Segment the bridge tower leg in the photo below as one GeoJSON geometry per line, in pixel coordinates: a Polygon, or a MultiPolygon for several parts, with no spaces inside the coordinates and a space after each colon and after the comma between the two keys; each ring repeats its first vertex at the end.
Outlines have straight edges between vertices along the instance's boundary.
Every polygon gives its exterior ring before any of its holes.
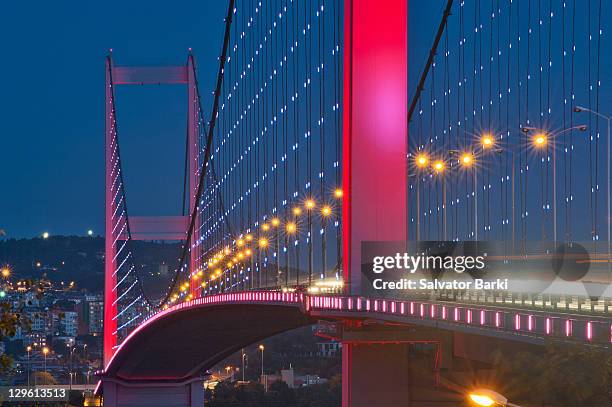
{"type": "MultiPolygon", "coordinates": [[[[361,280],[361,242],[366,241],[406,241],[407,119],[407,0],[370,1],[366,0],[345,0],[345,40],[343,100],[343,273],[347,291],[353,294],[359,293],[361,280]]],[[[343,407],[350,407],[370,405],[368,397],[361,393],[370,391],[372,386],[361,386],[364,373],[371,377],[373,372],[405,371],[406,347],[389,345],[378,357],[372,357],[372,348],[345,341],[343,345],[343,407]]],[[[376,381],[375,386],[381,386],[395,394],[407,391],[408,384],[400,379],[398,383],[391,381],[376,381]]],[[[383,400],[377,400],[380,405],[395,405],[385,404],[383,400]]]]}
{"type": "Polygon", "coordinates": [[[115,190],[113,186],[114,169],[117,158],[115,144],[115,127],[113,93],[111,72],[112,66],[112,60],[109,55],[106,60],[105,105],[105,238],[105,272],[103,345],[104,367],[108,364],[114,352],[117,341],[116,331],[117,327],[116,317],[117,313],[117,307],[116,303],[117,295],[115,288],[117,281],[115,272],[117,264],[116,255],[116,247],[114,243],[114,209],[113,205],[115,190]]]}
{"type": "MultiPolygon", "coordinates": [[[[195,63],[193,55],[190,52],[187,63],[188,108],[188,118],[187,122],[188,132],[188,154],[189,164],[188,168],[189,172],[189,185],[188,189],[189,197],[189,214],[193,213],[194,209],[197,204],[197,192],[199,177],[199,126],[197,88],[195,73],[195,63]]],[[[199,238],[199,229],[195,226],[190,241],[185,243],[190,245],[192,249],[190,253],[189,271],[194,272],[199,266],[196,249],[199,238]]],[[[195,297],[199,297],[200,285],[198,280],[190,279],[190,293],[195,297]]],[[[199,225],[196,218],[196,226],[199,225]]]]}

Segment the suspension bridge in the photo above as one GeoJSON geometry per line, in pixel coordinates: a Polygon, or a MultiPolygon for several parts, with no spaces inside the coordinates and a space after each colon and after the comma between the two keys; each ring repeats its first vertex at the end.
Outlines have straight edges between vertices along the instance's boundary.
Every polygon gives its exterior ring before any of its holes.
{"type": "Polygon", "coordinates": [[[190,51],[184,64],[168,67],[140,67],[116,64],[111,53],[106,60],[106,214],[104,368],[98,388],[107,406],[203,405],[202,377],[209,368],[240,349],[275,334],[319,322],[319,335],[343,342],[343,402],[344,406],[399,405],[407,398],[408,345],[423,342],[436,344],[435,369],[450,365],[453,355],[485,360],[487,350],[513,343],[543,344],[550,339],[607,347],[612,342],[610,228],[610,117],[604,115],[611,88],[604,80],[611,62],[604,34],[605,3],[600,2],[510,0],[445,2],[436,26],[416,40],[427,44],[421,59],[409,61],[408,3],[404,0],[382,2],[319,0],[229,0],[216,83],[211,99],[202,97],[194,54],[190,51]],[[173,84],[187,86],[187,116],[182,211],[173,216],[141,216],[128,209],[129,193],[125,185],[120,144],[120,127],[115,100],[118,86],[173,84]],[[496,258],[516,275],[517,284],[510,290],[440,289],[377,297],[363,292],[362,241],[462,242],[497,241],[496,258]],[[140,269],[137,241],[173,242],[170,278],[156,283],[140,269]],[[521,272],[527,260],[553,269],[559,246],[568,254],[572,247],[586,248],[588,259],[579,276],[556,273],[554,281],[521,272]],[[362,386],[376,376],[387,378],[375,386],[362,386]]]}

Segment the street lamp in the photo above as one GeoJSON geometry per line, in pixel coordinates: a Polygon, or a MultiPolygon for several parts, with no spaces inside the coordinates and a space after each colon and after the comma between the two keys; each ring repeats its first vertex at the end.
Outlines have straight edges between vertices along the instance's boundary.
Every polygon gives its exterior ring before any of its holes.
{"type": "MultiPolygon", "coordinates": [[[[531,132],[535,132],[532,142],[536,148],[542,148],[548,144],[549,140],[554,140],[554,138],[566,132],[577,130],[583,132],[587,130],[587,125],[577,125],[560,131],[555,133],[550,134],[543,130],[532,127],[522,127],[521,131],[526,134],[531,132]]],[[[557,197],[556,169],[556,150],[553,145],[552,153],[553,157],[553,240],[556,245],[557,239],[557,202],[556,195],[557,197]]]]}
{"type": "Polygon", "coordinates": [[[489,149],[495,146],[495,140],[492,134],[490,133],[486,133],[481,136],[480,141],[483,150],[484,149],[489,149]]]}
{"type": "Polygon", "coordinates": [[[242,381],[245,382],[245,364],[246,352],[245,354],[244,349],[245,348],[241,349],[242,374],[242,381]]]}
{"type": "Polygon", "coordinates": [[[263,377],[264,373],[264,352],[265,348],[263,344],[262,344],[258,347],[261,352],[261,374],[263,377]]]}
{"type": "Polygon", "coordinates": [[[577,106],[573,109],[576,113],[587,112],[602,118],[607,121],[607,155],[606,153],[607,161],[607,232],[607,239],[608,243],[607,250],[607,257],[608,271],[610,274],[611,268],[610,260],[611,252],[611,224],[612,220],[611,215],[611,165],[610,157],[611,153],[611,124],[612,116],[607,116],[587,108],[581,106],[577,106]]]}
{"type": "Polygon", "coordinates": [[[474,163],[474,157],[472,153],[470,152],[465,152],[461,154],[460,160],[460,164],[464,167],[471,167],[474,163]]]}
{"type": "Polygon", "coordinates": [[[28,345],[26,348],[28,365],[27,372],[27,378],[28,388],[30,385],[30,369],[31,371],[30,355],[32,350],[32,346],[28,345]]]}
{"type": "MultiPolygon", "coordinates": [[[[416,201],[417,225],[416,237],[417,241],[420,240],[420,179],[416,184],[416,201]]],[[[416,155],[415,160],[415,164],[418,170],[424,170],[428,166],[430,159],[427,153],[421,152],[416,155]]]]}
{"type": "Polygon", "coordinates": [[[47,366],[46,361],[47,355],[49,352],[49,348],[45,346],[45,347],[42,348],[42,352],[44,356],[44,371],[46,374],[47,370],[47,366]]]}
{"type": "Polygon", "coordinates": [[[427,154],[425,153],[420,153],[416,156],[415,163],[418,168],[425,168],[429,162],[429,158],[427,154]]]}
{"type": "Polygon", "coordinates": [[[492,390],[486,389],[476,389],[468,394],[469,399],[477,406],[490,407],[496,406],[501,407],[520,407],[508,402],[507,398],[500,394],[492,390]]]}
{"type": "Polygon", "coordinates": [[[69,389],[72,390],[73,376],[73,354],[76,348],[76,346],[74,346],[71,348],[69,344],[67,345],[70,350],[69,370],[69,389]]]}

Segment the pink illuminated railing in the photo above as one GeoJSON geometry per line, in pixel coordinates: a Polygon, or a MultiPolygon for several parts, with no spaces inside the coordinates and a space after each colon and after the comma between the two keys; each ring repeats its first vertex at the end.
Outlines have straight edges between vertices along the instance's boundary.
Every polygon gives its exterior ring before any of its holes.
{"type": "Polygon", "coordinates": [[[554,337],[601,344],[612,344],[612,325],[608,319],[603,318],[595,319],[589,316],[579,315],[556,314],[543,312],[528,312],[521,310],[503,308],[481,307],[476,305],[456,304],[446,304],[438,302],[422,301],[403,301],[344,296],[307,296],[306,301],[306,311],[339,311],[343,313],[365,313],[373,316],[384,315],[399,317],[423,322],[453,324],[480,329],[490,329],[510,334],[537,337],[554,337]]]}
{"type": "Polygon", "coordinates": [[[525,339],[549,337],[608,346],[612,341],[612,325],[609,319],[603,318],[598,319],[583,315],[537,312],[531,312],[518,309],[483,307],[478,305],[445,303],[428,301],[405,301],[336,295],[311,295],[294,292],[268,291],[248,291],[242,292],[211,295],[183,302],[151,315],[133,331],[119,347],[119,351],[129,339],[154,321],[168,314],[202,306],[229,304],[273,304],[299,307],[302,311],[315,317],[324,317],[333,319],[370,318],[383,320],[389,318],[399,322],[403,321],[413,324],[433,325],[447,329],[452,329],[458,326],[475,330],[491,330],[508,335],[520,336],[525,339]]]}

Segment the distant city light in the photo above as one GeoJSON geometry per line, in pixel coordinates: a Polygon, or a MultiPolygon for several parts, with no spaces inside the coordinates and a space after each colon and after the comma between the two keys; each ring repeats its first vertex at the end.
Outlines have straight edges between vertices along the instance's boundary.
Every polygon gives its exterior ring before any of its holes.
{"type": "Polygon", "coordinates": [[[1,274],[3,278],[8,279],[6,278],[10,277],[11,271],[9,267],[7,266],[3,266],[1,270],[1,274]]]}
{"type": "Polygon", "coordinates": [[[87,232],[88,236],[93,236],[93,230],[89,229],[87,232]]]}
{"type": "Polygon", "coordinates": [[[42,238],[44,239],[48,239],[50,235],[49,236],[49,232],[43,232],[42,234],[42,238]]]}
{"type": "Polygon", "coordinates": [[[3,290],[1,291],[0,292],[0,298],[4,298],[6,296],[6,292],[3,290]]]}

